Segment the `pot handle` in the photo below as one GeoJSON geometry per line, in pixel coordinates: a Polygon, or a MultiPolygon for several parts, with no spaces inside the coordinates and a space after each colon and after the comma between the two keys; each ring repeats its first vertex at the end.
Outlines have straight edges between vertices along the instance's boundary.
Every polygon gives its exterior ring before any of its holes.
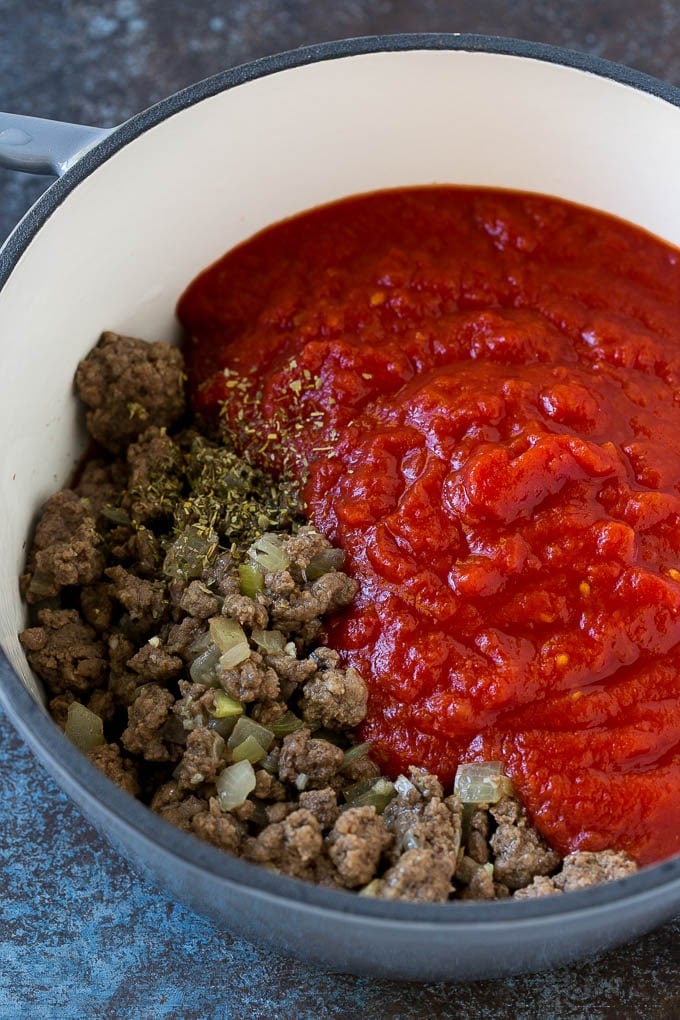
{"type": "Polygon", "coordinates": [[[91,147],[109,135],[113,130],[0,112],[0,167],[42,175],[61,176],[91,147]]]}

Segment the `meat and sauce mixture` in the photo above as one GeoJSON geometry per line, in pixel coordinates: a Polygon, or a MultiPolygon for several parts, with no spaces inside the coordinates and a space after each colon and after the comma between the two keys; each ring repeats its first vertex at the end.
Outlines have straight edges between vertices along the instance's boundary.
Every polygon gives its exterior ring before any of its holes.
{"type": "Polygon", "coordinates": [[[76,382],[95,447],[70,488],[47,500],[21,582],[34,619],[21,638],[31,664],[48,688],[53,717],[102,770],[168,820],[234,854],[296,877],[376,896],[424,901],[556,894],[623,875],[679,850],[680,552],[680,266],[677,251],[625,224],[556,200],[480,190],[431,188],[390,192],[343,201],[271,228],[233,251],[189,286],[178,308],[188,336],[184,351],[106,333],[78,369],[76,382]]]}

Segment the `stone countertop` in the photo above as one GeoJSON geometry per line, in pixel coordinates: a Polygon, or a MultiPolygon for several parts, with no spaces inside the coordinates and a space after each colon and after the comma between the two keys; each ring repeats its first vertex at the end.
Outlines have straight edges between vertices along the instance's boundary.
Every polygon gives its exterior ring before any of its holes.
{"type": "MultiPolygon", "coordinates": [[[[170,900],[142,880],[84,820],[23,745],[4,715],[0,714],[0,1017],[119,1017],[132,1018],[244,1017],[437,1017],[590,1018],[680,1017],[680,918],[633,944],[581,964],[538,975],[458,985],[410,985],[324,973],[238,939],[170,900]]],[[[195,80],[259,56],[333,38],[407,31],[458,31],[521,37],[597,54],[680,85],[680,5],[672,0],[604,0],[591,4],[565,0],[484,0],[333,0],[201,0],[122,0],[86,3],[75,0],[0,0],[0,109],[108,127],[195,80]]],[[[50,181],[0,170],[0,242],[50,181]]]]}

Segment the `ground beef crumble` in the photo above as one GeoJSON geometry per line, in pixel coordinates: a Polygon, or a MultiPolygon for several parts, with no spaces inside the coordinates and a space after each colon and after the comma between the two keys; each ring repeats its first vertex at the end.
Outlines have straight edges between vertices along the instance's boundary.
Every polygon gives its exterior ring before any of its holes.
{"type": "Polygon", "coordinates": [[[571,854],[563,860],[541,839],[515,796],[503,796],[493,804],[464,804],[433,776],[413,766],[393,783],[383,777],[367,746],[356,747],[352,732],[365,716],[368,693],[364,679],[323,642],[325,617],[352,603],[358,584],[342,571],[343,555],[301,517],[290,478],[275,482],[211,440],[184,426],[183,361],[175,348],[107,333],[77,370],[76,383],[99,454],[86,463],[73,487],[49,497],[37,525],[20,585],[31,612],[31,625],[20,635],[29,663],[46,685],[52,718],[78,744],[70,719],[73,705],[103,723],[103,742],[87,751],[90,760],[111,780],[170,823],[227,852],[286,875],[366,895],[422,903],[557,895],[629,875],[637,866],[626,854],[609,850],[571,854]],[[255,569],[251,554],[263,535],[275,562],[255,569]],[[241,800],[232,803],[228,778],[235,768],[247,782],[241,800]],[[223,647],[215,643],[224,626],[231,636],[223,647]]]}

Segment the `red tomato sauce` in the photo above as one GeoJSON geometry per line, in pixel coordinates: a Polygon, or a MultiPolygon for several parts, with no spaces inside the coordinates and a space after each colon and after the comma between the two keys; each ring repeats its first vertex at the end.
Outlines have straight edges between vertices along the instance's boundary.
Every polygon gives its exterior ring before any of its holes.
{"type": "Polygon", "coordinates": [[[501,759],[537,827],[557,850],[623,848],[644,865],[680,852],[680,257],[678,251],[621,221],[555,199],[478,189],[424,188],[380,193],[338,202],[271,227],[228,254],[190,285],[177,310],[191,337],[187,349],[193,405],[200,413],[219,413],[264,464],[303,476],[309,517],[347,553],[348,569],[362,584],[355,605],[334,625],[329,641],[370,683],[369,712],[361,733],[390,774],[417,763],[452,781],[458,762],[501,759]]]}

